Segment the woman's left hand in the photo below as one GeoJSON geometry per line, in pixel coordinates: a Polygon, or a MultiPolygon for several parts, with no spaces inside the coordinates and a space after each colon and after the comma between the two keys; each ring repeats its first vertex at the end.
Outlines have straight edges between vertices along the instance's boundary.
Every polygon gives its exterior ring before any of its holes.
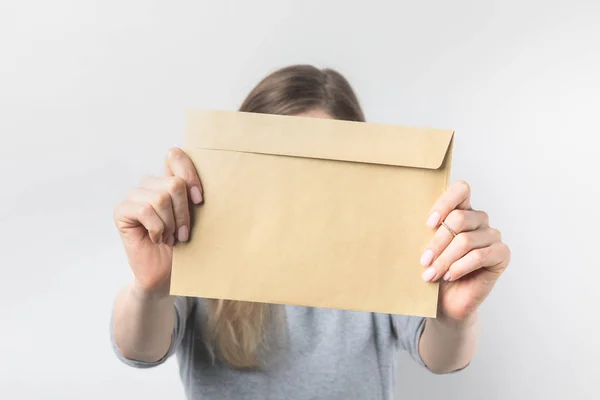
{"type": "Polygon", "coordinates": [[[432,228],[438,228],[421,258],[421,264],[428,268],[423,272],[423,279],[432,282],[441,279],[438,311],[438,319],[451,322],[465,322],[474,317],[478,308],[491,291],[498,279],[508,266],[510,259],[510,249],[502,242],[500,231],[490,227],[488,216],[485,212],[473,210],[470,203],[470,187],[465,181],[458,181],[449,186],[448,190],[435,203],[427,223],[432,228]]]}

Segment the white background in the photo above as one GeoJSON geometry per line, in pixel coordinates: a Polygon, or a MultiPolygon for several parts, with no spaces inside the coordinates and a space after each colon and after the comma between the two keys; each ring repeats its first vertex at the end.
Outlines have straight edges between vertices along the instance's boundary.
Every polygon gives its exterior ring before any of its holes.
{"type": "Polygon", "coordinates": [[[472,184],[474,207],[487,210],[513,250],[513,262],[482,310],[484,333],[479,353],[468,370],[451,376],[433,376],[416,367],[405,356],[401,361],[397,397],[407,399],[596,399],[600,357],[598,338],[600,206],[599,174],[600,4],[596,1],[214,1],[2,1],[0,7],[0,263],[0,397],[4,399],[183,399],[174,359],[158,369],[138,371],[120,364],[110,351],[107,322],[114,294],[131,278],[112,220],[112,208],[144,174],[161,172],[165,150],[182,142],[185,107],[235,109],[254,84],[273,69],[296,62],[338,68],[354,84],[370,121],[456,129],[453,179],[465,179],[472,184]]]}

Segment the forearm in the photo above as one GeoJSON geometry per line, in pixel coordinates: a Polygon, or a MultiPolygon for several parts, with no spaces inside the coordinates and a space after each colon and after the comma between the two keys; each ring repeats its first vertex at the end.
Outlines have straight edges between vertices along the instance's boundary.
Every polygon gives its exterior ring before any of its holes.
{"type": "Polygon", "coordinates": [[[175,322],[174,298],[168,295],[160,296],[146,293],[133,282],[122,290],[118,295],[114,304],[113,319],[114,341],[122,355],[127,358],[147,362],[159,361],[167,352],[170,346],[175,322]]]}
{"type": "Polygon", "coordinates": [[[479,317],[476,315],[467,321],[459,323],[451,322],[440,319],[428,319],[419,342],[419,352],[424,362],[431,371],[442,374],[452,372],[466,367],[470,362],[476,350],[478,344],[479,330],[479,317]]]}

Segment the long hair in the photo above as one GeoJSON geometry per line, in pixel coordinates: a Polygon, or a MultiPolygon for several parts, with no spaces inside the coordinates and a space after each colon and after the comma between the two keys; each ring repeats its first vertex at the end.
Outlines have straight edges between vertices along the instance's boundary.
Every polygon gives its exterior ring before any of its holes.
{"type": "MultiPolygon", "coordinates": [[[[353,121],[364,121],[364,115],[357,97],[347,80],[339,73],[331,69],[321,69],[308,65],[294,65],[277,70],[267,76],[255,86],[243,102],[239,110],[245,112],[285,115],[296,115],[315,110],[323,110],[335,119],[353,121]]],[[[274,313],[273,306],[268,304],[228,300],[208,300],[208,332],[216,354],[231,367],[238,369],[251,369],[259,367],[258,350],[266,347],[267,331],[274,313]]]]}

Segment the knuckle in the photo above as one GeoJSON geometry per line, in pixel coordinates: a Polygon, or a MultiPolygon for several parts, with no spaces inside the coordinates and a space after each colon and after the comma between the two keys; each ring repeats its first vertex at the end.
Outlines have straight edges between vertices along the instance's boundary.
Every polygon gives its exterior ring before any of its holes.
{"type": "Polygon", "coordinates": [[[125,200],[133,199],[137,196],[140,190],[140,189],[136,187],[137,188],[133,188],[128,191],[125,198],[127,199],[125,200]]]}
{"type": "Polygon", "coordinates": [[[495,240],[496,241],[500,241],[502,240],[502,236],[501,232],[497,229],[493,228],[490,228],[492,234],[495,240]]]}
{"type": "Polygon", "coordinates": [[[476,262],[477,266],[482,266],[485,261],[487,257],[487,250],[485,249],[480,249],[474,252],[474,261],[476,262]]]}
{"type": "Polygon", "coordinates": [[[165,192],[162,192],[157,194],[155,201],[155,205],[159,208],[166,208],[170,207],[171,203],[171,197],[169,193],[165,192]]]}
{"type": "Polygon", "coordinates": [[[510,248],[506,245],[504,245],[506,253],[506,266],[508,266],[511,260],[512,254],[512,252],[510,248]]]}
{"type": "Polygon", "coordinates": [[[184,180],[180,177],[172,177],[169,181],[169,185],[168,189],[170,193],[175,194],[181,195],[181,194],[186,192],[186,184],[184,180]]]}
{"type": "Polygon", "coordinates": [[[147,217],[151,216],[154,212],[152,205],[147,203],[147,204],[142,205],[138,210],[138,216],[141,218],[147,217]]]}
{"type": "Polygon", "coordinates": [[[447,255],[443,253],[433,261],[432,265],[436,270],[438,274],[446,271],[449,267],[450,263],[447,255]]]}
{"type": "Polygon", "coordinates": [[[466,233],[461,233],[456,236],[455,240],[457,240],[457,243],[460,248],[464,250],[469,249],[472,244],[473,241],[470,235],[466,233]]]}
{"type": "Polygon", "coordinates": [[[487,212],[483,211],[481,211],[481,215],[484,223],[484,225],[489,226],[489,216],[487,212]]]}
{"type": "Polygon", "coordinates": [[[182,156],[183,152],[180,148],[176,147],[173,147],[168,150],[166,158],[167,161],[171,161],[179,159],[182,156]]]}
{"type": "Polygon", "coordinates": [[[187,206],[181,210],[178,210],[175,214],[175,219],[178,226],[185,225],[187,225],[189,221],[189,214],[187,210],[187,206]]]}
{"type": "Polygon", "coordinates": [[[125,203],[123,202],[121,202],[114,207],[113,212],[113,219],[118,226],[118,221],[122,218],[123,214],[123,211],[125,207],[125,203]]]}
{"type": "Polygon", "coordinates": [[[427,247],[433,254],[433,259],[435,262],[435,259],[441,255],[442,251],[444,248],[444,244],[440,238],[438,238],[434,237],[427,247]]]}
{"type": "Polygon", "coordinates": [[[511,250],[508,245],[502,242],[501,242],[497,244],[498,246],[498,251],[499,251],[503,254],[505,254],[507,258],[510,258],[511,254],[511,250]]]}
{"type": "Polygon", "coordinates": [[[148,233],[152,236],[159,236],[159,233],[161,229],[161,227],[155,225],[151,225],[149,226],[145,226],[148,233]]]}
{"type": "Polygon", "coordinates": [[[467,218],[466,212],[462,210],[453,210],[450,214],[452,226],[450,227],[456,230],[454,231],[461,231],[465,229],[467,218]]]}
{"type": "Polygon", "coordinates": [[[141,185],[142,187],[146,186],[154,180],[156,179],[154,176],[150,175],[145,175],[141,180],[140,186],[141,185]]]}
{"type": "Polygon", "coordinates": [[[457,180],[457,184],[461,189],[462,191],[468,194],[472,193],[471,192],[471,188],[469,184],[465,181],[463,180],[459,180],[458,182],[457,180]]]}

